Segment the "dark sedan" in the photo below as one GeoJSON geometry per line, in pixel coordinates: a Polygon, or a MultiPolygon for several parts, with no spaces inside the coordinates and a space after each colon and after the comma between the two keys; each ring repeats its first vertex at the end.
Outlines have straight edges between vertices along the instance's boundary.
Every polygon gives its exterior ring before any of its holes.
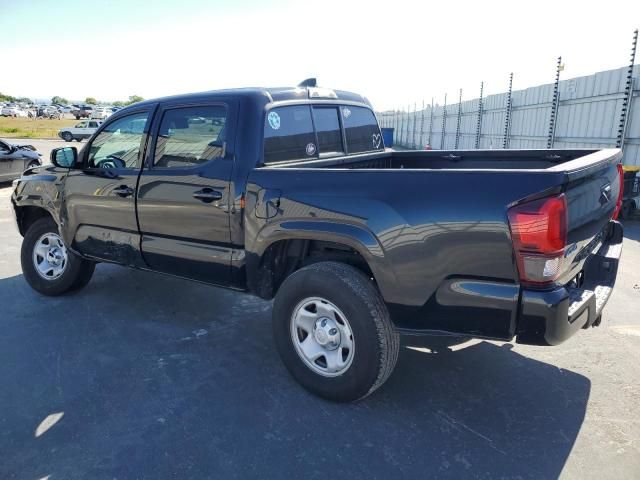
{"type": "Polygon", "coordinates": [[[41,159],[41,154],[37,152],[33,146],[29,145],[22,145],[10,144],[0,140],[0,182],[10,181],[21,176],[22,172],[28,168],[38,166],[42,164],[41,159]]]}

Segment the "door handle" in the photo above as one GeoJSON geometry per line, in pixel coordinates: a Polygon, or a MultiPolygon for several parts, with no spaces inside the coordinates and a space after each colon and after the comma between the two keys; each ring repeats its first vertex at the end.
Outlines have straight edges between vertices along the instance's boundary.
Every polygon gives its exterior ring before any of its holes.
{"type": "Polygon", "coordinates": [[[222,199],[223,196],[221,192],[214,190],[210,188],[204,188],[193,193],[193,197],[205,203],[211,203],[218,200],[222,199]]]}
{"type": "Polygon", "coordinates": [[[125,185],[121,185],[121,186],[113,190],[112,192],[121,197],[127,197],[133,195],[134,191],[133,189],[125,185]]]}

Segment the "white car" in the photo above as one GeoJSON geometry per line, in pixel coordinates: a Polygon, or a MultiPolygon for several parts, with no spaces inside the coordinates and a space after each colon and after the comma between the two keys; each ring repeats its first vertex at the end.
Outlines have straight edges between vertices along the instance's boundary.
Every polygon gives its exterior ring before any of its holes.
{"type": "Polygon", "coordinates": [[[16,106],[4,106],[0,112],[1,116],[18,117],[26,117],[28,116],[27,112],[16,106]]]}
{"type": "Polygon", "coordinates": [[[104,107],[98,107],[94,109],[90,116],[91,119],[96,119],[103,120],[109,117],[112,113],[112,111],[104,107]]]}
{"type": "Polygon", "coordinates": [[[68,142],[75,140],[80,142],[84,139],[90,138],[95,132],[102,122],[94,120],[86,120],[78,123],[73,127],[67,127],[59,130],[58,135],[59,137],[68,142]]]}

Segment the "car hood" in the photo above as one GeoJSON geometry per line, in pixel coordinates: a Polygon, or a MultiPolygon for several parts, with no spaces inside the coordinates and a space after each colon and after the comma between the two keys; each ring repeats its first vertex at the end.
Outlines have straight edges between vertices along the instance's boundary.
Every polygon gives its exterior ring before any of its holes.
{"type": "Polygon", "coordinates": [[[20,150],[26,150],[34,152],[41,156],[41,155],[36,149],[33,145],[27,144],[11,144],[15,147],[20,150]]]}

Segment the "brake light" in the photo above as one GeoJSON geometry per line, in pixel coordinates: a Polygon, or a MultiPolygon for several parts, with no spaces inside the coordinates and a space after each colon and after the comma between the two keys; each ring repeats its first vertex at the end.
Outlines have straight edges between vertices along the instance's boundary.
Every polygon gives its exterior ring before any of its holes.
{"type": "Polygon", "coordinates": [[[617,166],[618,173],[620,186],[617,200],[615,209],[613,215],[613,220],[617,219],[621,209],[623,201],[624,179],[624,172],[621,162],[617,166]]]}
{"type": "Polygon", "coordinates": [[[513,207],[507,211],[520,280],[524,283],[529,283],[539,285],[552,282],[557,279],[561,272],[567,233],[567,210],[565,196],[560,195],[524,203],[513,207]]]}

